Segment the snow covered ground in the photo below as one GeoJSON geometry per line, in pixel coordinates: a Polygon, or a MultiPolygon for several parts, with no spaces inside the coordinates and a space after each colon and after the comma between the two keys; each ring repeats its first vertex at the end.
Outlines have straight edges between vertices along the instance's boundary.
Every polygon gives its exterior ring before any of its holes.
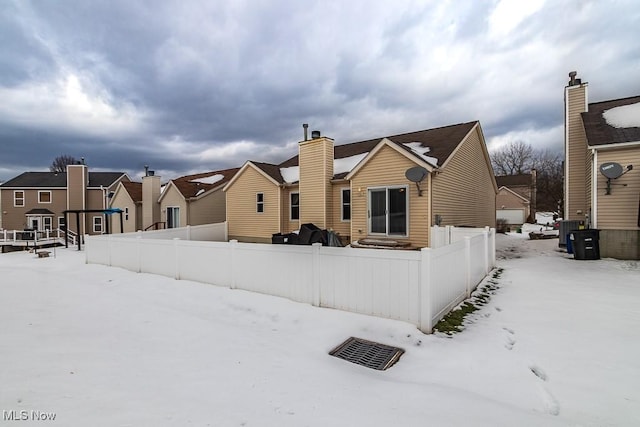
{"type": "Polygon", "coordinates": [[[410,324],[293,303],[284,299],[95,265],[85,265],[82,252],[57,248],[55,257],[41,259],[24,251],[0,256],[0,425],[119,426],[538,426],[640,426],[640,262],[615,260],[577,261],[557,249],[557,240],[528,240],[526,234],[498,235],[499,288],[487,306],[472,315],[465,330],[451,337],[423,334],[410,324]],[[376,371],[329,356],[328,352],[351,335],[399,347],[406,351],[398,363],[386,371],[376,371]],[[55,416],[55,421],[37,421],[38,416],[55,416]]]}

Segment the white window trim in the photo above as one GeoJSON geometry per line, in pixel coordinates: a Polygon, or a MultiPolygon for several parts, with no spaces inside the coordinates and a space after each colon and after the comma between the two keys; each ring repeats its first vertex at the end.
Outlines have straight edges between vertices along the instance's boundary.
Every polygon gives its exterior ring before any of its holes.
{"type": "Polygon", "coordinates": [[[16,207],[24,207],[26,203],[26,192],[23,190],[14,190],[13,195],[13,206],[16,207]],[[22,193],[22,198],[17,198],[16,195],[18,193],[22,193]],[[22,204],[20,205],[16,204],[17,199],[18,200],[22,200],[22,204]]]}
{"type": "Polygon", "coordinates": [[[63,224],[65,220],[65,217],[63,216],[59,216],[58,219],[58,228],[62,228],[62,225],[66,225],[67,224],[63,224]]]}
{"type": "Polygon", "coordinates": [[[264,200],[265,200],[263,192],[256,192],[256,199],[255,197],[256,205],[256,213],[259,214],[264,214],[265,210],[264,205],[264,200]],[[262,195],[262,202],[258,201],[258,195],[262,195]],[[258,210],[258,206],[262,206],[262,211],[260,211],[258,210]]]}
{"type": "Polygon", "coordinates": [[[289,193],[289,220],[292,221],[299,221],[300,219],[300,195],[299,191],[297,192],[293,192],[289,193]],[[297,193],[298,197],[298,206],[297,204],[298,210],[298,218],[296,219],[295,220],[292,216],[293,203],[292,205],[292,195],[297,193]]]}
{"type": "Polygon", "coordinates": [[[93,232],[96,233],[102,233],[104,232],[103,221],[103,217],[101,216],[93,216],[92,219],[93,232]],[[99,222],[99,224],[100,230],[96,229],[98,228],[97,226],[99,222]]]}
{"type": "Polygon", "coordinates": [[[52,230],[53,228],[53,217],[51,216],[43,216],[42,219],[42,223],[43,230],[52,230]]]}
{"type": "Polygon", "coordinates": [[[38,203],[41,204],[51,204],[52,202],[52,192],[49,190],[39,190],[38,193],[38,203]],[[49,195],[49,200],[50,201],[46,202],[41,201],[41,194],[45,194],[43,193],[48,193],[49,195]]]}
{"type": "MultiPolygon", "coordinates": [[[[345,219],[344,216],[344,205],[345,207],[344,198],[344,191],[347,190],[352,191],[350,187],[343,187],[345,188],[341,188],[340,193],[341,197],[340,210],[340,214],[341,222],[351,222],[351,219],[345,219]]],[[[352,205],[351,201],[353,197],[353,193],[351,192],[350,195],[349,207],[350,215],[350,217],[352,213],[351,210],[351,205],[352,205]]]]}
{"type": "Polygon", "coordinates": [[[410,222],[410,204],[408,186],[406,185],[398,185],[394,186],[367,187],[367,202],[368,216],[367,220],[368,234],[374,236],[381,236],[397,238],[407,238],[410,234],[409,226],[410,222]],[[406,226],[405,224],[406,234],[389,234],[389,222],[388,207],[389,203],[388,190],[393,189],[398,189],[401,188],[405,188],[406,208],[406,226]],[[373,233],[371,230],[371,199],[370,195],[372,190],[386,190],[386,204],[387,202],[386,211],[386,233],[373,233]]]}

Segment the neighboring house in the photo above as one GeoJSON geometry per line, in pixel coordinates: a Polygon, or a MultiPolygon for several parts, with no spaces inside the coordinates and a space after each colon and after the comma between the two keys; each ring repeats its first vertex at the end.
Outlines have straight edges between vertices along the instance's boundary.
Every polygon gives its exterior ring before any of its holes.
{"type": "MultiPolygon", "coordinates": [[[[142,183],[138,182],[124,181],[118,184],[111,198],[110,207],[119,207],[123,212],[122,218],[123,222],[123,232],[125,233],[138,231],[142,229],[142,183]]],[[[113,217],[111,230],[115,232],[119,232],[119,217],[113,217]]]]}
{"type": "Polygon", "coordinates": [[[524,174],[500,176],[495,177],[498,188],[498,193],[496,197],[496,219],[505,219],[508,226],[519,226],[526,222],[535,222],[535,207],[536,187],[535,183],[536,177],[535,169],[531,174],[524,174]]]}
{"type": "Polygon", "coordinates": [[[159,203],[160,221],[166,224],[166,228],[174,228],[189,225],[198,225],[224,222],[226,218],[226,208],[225,193],[221,190],[233,177],[239,170],[239,168],[228,169],[185,176],[169,181],[156,199],[159,203]]]}
{"type": "Polygon", "coordinates": [[[564,219],[583,221],[588,228],[600,229],[600,256],[624,259],[640,259],[640,96],[593,103],[588,103],[588,84],[576,78],[576,73],[571,71],[569,84],[565,89],[565,205],[564,219]],[[613,175],[614,177],[607,178],[604,174],[613,175]]]}
{"type": "Polygon", "coordinates": [[[497,189],[480,124],[472,122],[335,146],[333,140],[313,131],[311,139],[304,138],[299,144],[299,154],[277,165],[248,161],[225,187],[229,238],[252,242],[270,242],[273,234],[291,232],[300,228],[301,224],[312,223],[321,228],[335,230],[344,242],[373,238],[388,238],[416,247],[428,246],[431,225],[495,226],[495,200],[497,189]],[[406,170],[416,167],[422,167],[426,175],[420,184],[421,196],[416,184],[405,177],[406,170]]]}
{"type": "MultiPolygon", "coordinates": [[[[118,183],[130,180],[124,172],[90,172],[85,164],[68,165],[66,173],[47,172],[26,172],[0,185],[1,198],[2,228],[9,230],[21,230],[27,228],[43,231],[57,229],[64,225],[64,210],[100,210],[108,208],[109,195],[116,187],[118,183]]],[[[81,234],[101,234],[105,232],[105,215],[101,213],[87,213],[82,215],[83,219],[80,224],[81,234]]],[[[69,217],[69,229],[78,233],[75,218],[69,217]]]]}

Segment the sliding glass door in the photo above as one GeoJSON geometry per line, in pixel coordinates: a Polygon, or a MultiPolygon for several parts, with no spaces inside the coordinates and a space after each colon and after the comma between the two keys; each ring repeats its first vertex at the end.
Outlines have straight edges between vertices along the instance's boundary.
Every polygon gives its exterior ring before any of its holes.
{"type": "Polygon", "coordinates": [[[390,236],[406,236],[408,227],[407,222],[408,217],[407,212],[408,203],[407,198],[407,187],[390,187],[386,188],[369,189],[369,233],[390,236]]]}

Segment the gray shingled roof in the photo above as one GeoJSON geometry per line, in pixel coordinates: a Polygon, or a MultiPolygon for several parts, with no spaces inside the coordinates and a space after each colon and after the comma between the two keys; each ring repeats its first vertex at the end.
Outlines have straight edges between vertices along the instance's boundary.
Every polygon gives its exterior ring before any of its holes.
{"type": "MultiPolygon", "coordinates": [[[[9,187],[18,188],[65,188],[67,184],[67,173],[43,172],[25,172],[15,177],[2,184],[2,187],[9,188],[9,187]]],[[[89,172],[89,187],[101,187],[99,186],[109,187],[126,173],[122,172],[89,172]]]]}
{"type": "Polygon", "coordinates": [[[513,175],[497,176],[495,177],[498,187],[507,186],[505,187],[526,186],[531,186],[532,182],[532,174],[520,174],[518,175],[513,175]]]}
{"type": "Polygon", "coordinates": [[[618,128],[608,125],[602,113],[613,108],[631,104],[640,103],[640,96],[631,97],[589,104],[588,111],[582,114],[582,118],[589,146],[595,146],[620,143],[640,141],[640,127],[618,128]]]}
{"type": "MultiPolygon", "coordinates": [[[[412,154],[411,150],[401,144],[416,142],[420,143],[424,147],[430,149],[428,156],[438,159],[438,165],[442,165],[472,128],[479,122],[474,121],[472,122],[464,123],[407,133],[390,136],[385,136],[363,141],[334,146],[334,158],[337,159],[349,157],[371,151],[383,138],[387,138],[412,154]]],[[[298,165],[298,157],[297,155],[280,164],[279,167],[284,168],[298,165]]]]}
{"type": "MultiPolygon", "coordinates": [[[[384,138],[393,142],[419,160],[423,160],[402,144],[411,143],[420,143],[422,147],[429,148],[428,156],[436,158],[439,166],[443,164],[449,157],[464,138],[478,122],[472,122],[464,123],[431,129],[383,137],[352,143],[334,146],[334,159],[345,158],[369,152],[384,138]]],[[[263,163],[251,162],[280,183],[284,182],[280,172],[280,168],[286,168],[300,165],[297,155],[277,165],[263,163]]],[[[349,172],[335,175],[335,179],[344,178],[349,172]]]]}

